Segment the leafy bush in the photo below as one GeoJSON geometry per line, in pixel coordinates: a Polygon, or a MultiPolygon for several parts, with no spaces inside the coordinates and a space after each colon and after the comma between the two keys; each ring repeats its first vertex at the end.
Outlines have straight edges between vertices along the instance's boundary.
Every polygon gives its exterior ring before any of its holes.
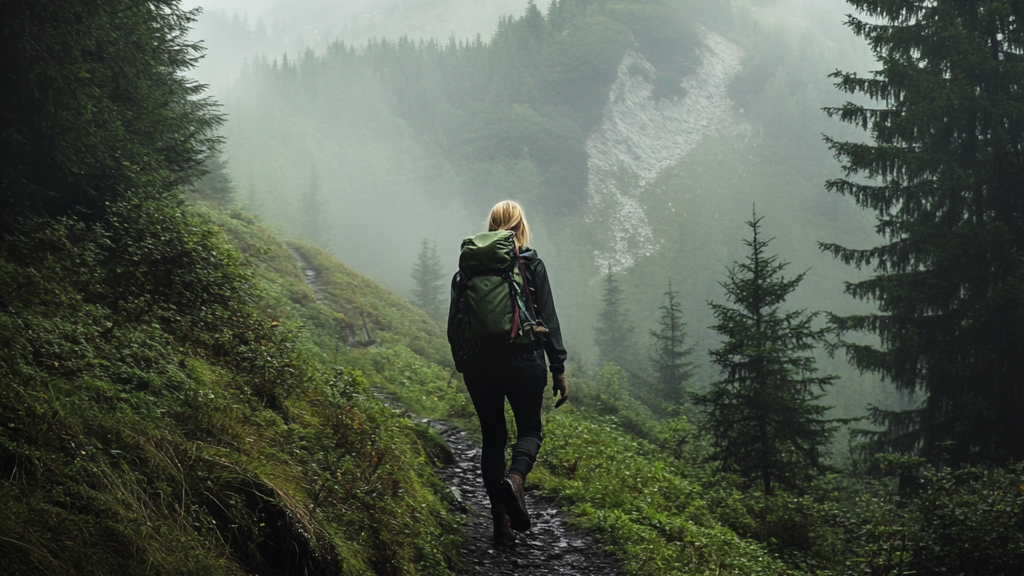
{"type": "Polygon", "coordinates": [[[581,408],[607,419],[640,438],[649,439],[654,432],[655,418],[649,409],[635,398],[630,389],[631,385],[629,377],[624,370],[615,364],[608,362],[597,374],[596,383],[592,383],[586,378],[574,379],[573,393],[574,403],[581,408]]]}
{"type": "Polygon", "coordinates": [[[445,369],[424,359],[403,346],[371,348],[361,355],[361,360],[366,363],[384,390],[395,395],[401,405],[419,414],[461,422],[465,422],[474,416],[475,412],[468,394],[454,370],[445,369]]]}
{"type": "Polygon", "coordinates": [[[959,471],[926,469],[918,477],[913,492],[899,497],[887,483],[869,482],[857,500],[857,506],[851,508],[854,521],[848,532],[851,550],[847,574],[887,574],[944,573],[998,575],[1021,574],[1024,567],[1024,464],[1017,463],[1006,468],[966,468],[959,471]]]}
{"type": "MultiPolygon", "coordinates": [[[[598,531],[623,559],[630,574],[783,574],[792,572],[759,544],[739,537],[717,519],[715,508],[708,503],[708,489],[701,483],[685,476],[678,467],[680,462],[665,458],[661,449],[621,430],[612,423],[588,418],[577,412],[549,412],[546,424],[543,470],[533,476],[551,494],[577,514],[582,524],[598,531]]],[[[727,487],[720,489],[720,498],[735,499],[739,494],[727,487]]]]}

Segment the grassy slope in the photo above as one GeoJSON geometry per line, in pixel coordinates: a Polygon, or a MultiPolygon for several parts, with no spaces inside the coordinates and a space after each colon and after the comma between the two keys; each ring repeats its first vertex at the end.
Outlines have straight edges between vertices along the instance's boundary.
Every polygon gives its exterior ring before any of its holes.
{"type": "MultiPolygon", "coordinates": [[[[332,311],[315,305],[290,252],[279,239],[241,214],[228,215],[208,209],[182,210],[170,203],[115,206],[112,217],[88,227],[72,221],[36,222],[5,241],[0,259],[0,421],[0,572],[7,574],[372,574],[447,574],[457,549],[459,531],[445,501],[446,492],[430,471],[424,454],[432,448],[429,434],[400,417],[374,397],[359,370],[336,368],[325,350],[342,323],[332,311]]],[[[383,295],[380,310],[389,309],[395,297],[383,295]]],[[[399,341],[405,328],[392,326],[399,341]]]]}
{"type": "MultiPolygon", "coordinates": [[[[460,532],[428,463],[442,447],[426,428],[410,424],[374,397],[370,385],[382,388],[421,415],[472,424],[472,411],[458,377],[451,373],[441,325],[316,247],[282,240],[243,213],[152,204],[115,207],[113,217],[91,228],[67,221],[38,223],[7,239],[0,254],[0,498],[0,572],[7,574],[446,574],[455,560],[460,532]],[[296,252],[320,272],[320,304],[303,279],[296,252]],[[345,347],[365,319],[376,345],[345,347]]],[[[836,510],[832,488],[824,492],[827,501],[785,494],[767,500],[706,462],[704,444],[684,416],[645,425],[640,438],[624,430],[632,422],[620,376],[604,371],[592,382],[575,369],[569,371],[575,402],[557,411],[545,405],[546,444],[532,481],[570,510],[621,558],[629,574],[794,574],[841,568],[844,557],[860,557],[889,541],[891,508],[850,506],[867,520],[836,510]],[[849,545],[844,525],[851,522],[864,540],[849,545]],[[864,520],[877,532],[856,528],[864,520]]],[[[971,530],[987,538],[984,528],[1017,517],[991,505],[972,517],[971,530]]]]}
{"type": "MultiPolygon", "coordinates": [[[[531,481],[576,514],[577,522],[594,530],[610,550],[620,557],[628,574],[647,575],[847,573],[850,569],[882,570],[902,557],[879,555],[894,534],[906,529],[924,539],[941,541],[943,532],[926,524],[932,509],[921,505],[921,519],[892,527],[894,508],[885,490],[854,487],[849,478],[827,477],[805,495],[781,491],[770,499],[708,462],[705,441],[684,416],[637,426],[638,413],[622,387],[625,381],[603,371],[591,378],[572,366],[569,375],[575,401],[555,412],[550,396],[545,403],[545,446],[531,481]]],[[[367,379],[392,393],[419,414],[475,426],[473,414],[459,377],[451,372],[441,327],[386,289],[374,284],[316,247],[290,243],[320,272],[325,306],[347,320],[363,308],[378,346],[345,350],[342,363],[362,368],[367,379]]],[[[764,161],[758,170],[737,175],[737,189],[754,191],[768,218],[781,218],[786,211],[813,210],[830,220],[808,230],[776,229],[778,252],[794,262],[794,272],[814,263],[827,273],[809,276],[800,300],[810,305],[829,298],[842,268],[818,254],[810,238],[832,234],[857,235],[861,224],[844,219],[854,213],[830,196],[822,195],[814,182],[802,182],[795,198],[785,191],[786,176],[764,161]]],[[[696,199],[704,184],[682,165],[655,188],[662,192],[646,199],[656,227],[680,235],[679,246],[702,244],[706,249],[664,251],[644,265],[666,270],[696,256],[725,260],[741,257],[725,245],[740,234],[712,218],[725,196],[696,199]],[[682,215],[667,208],[685,199],[682,215]]],[[[1008,542],[1000,556],[1008,559],[1021,541],[1008,526],[1020,518],[1019,510],[971,501],[951,508],[949,513],[971,518],[972,535],[985,534],[984,525],[1001,526],[995,531],[1008,542]]],[[[732,156],[746,152],[721,139],[690,160],[705,168],[717,165],[721,171],[735,165],[732,156]]],[[[997,496],[1012,493],[1011,475],[994,472],[984,482],[1002,482],[1003,492],[988,490],[997,496]]],[[[980,488],[969,483],[954,488],[950,481],[940,493],[975,494],[980,488]]],[[[730,199],[745,210],[753,198],[743,195],[730,199]]]]}
{"type": "Polygon", "coordinates": [[[274,308],[288,314],[290,320],[303,323],[316,343],[323,359],[354,368],[374,387],[396,397],[404,406],[418,413],[433,416],[442,415],[465,424],[473,414],[471,405],[453,368],[443,326],[391,290],[367,278],[319,247],[300,240],[281,240],[265,228],[254,224],[245,214],[226,219],[213,212],[208,212],[241,252],[258,260],[257,272],[265,284],[274,286],[279,301],[274,308]],[[310,265],[318,274],[318,295],[303,280],[297,256],[310,265]],[[366,333],[375,345],[367,346],[366,333]]]}
{"type": "MultiPolygon", "coordinates": [[[[743,496],[736,483],[698,463],[697,444],[673,453],[663,447],[693,433],[684,418],[665,425],[661,445],[641,440],[621,430],[614,418],[600,418],[590,411],[569,408],[553,412],[550,398],[546,399],[546,443],[536,475],[530,477],[577,514],[581,523],[597,531],[610,549],[622,558],[630,574],[777,574],[787,571],[762,545],[739,537],[723,524],[726,515],[730,521],[752,523],[738,502],[743,496]]],[[[458,375],[452,373],[442,327],[387,289],[373,283],[321,249],[303,243],[289,242],[319,273],[324,305],[313,310],[331,310],[335,315],[319,321],[335,320],[338,335],[359,327],[358,311],[364,309],[371,334],[379,343],[373,347],[343,349],[341,363],[359,367],[369,381],[397,397],[406,406],[423,416],[457,422],[468,427],[475,426],[472,408],[458,375]]],[[[289,278],[294,278],[295,260],[279,245],[276,257],[264,257],[289,278]]],[[[600,390],[577,374],[572,374],[570,382],[579,395],[596,397],[600,390]]],[[[296,305],[308,305],[313,299],[312,292],[296,288],[291,295],[296,305]]],[[[239,225],[230,221],[225,224],[230,236],[239,236],[230,227],[239,225]]],[[[318,321],[308,314],[306,323],[318,321]]]]}

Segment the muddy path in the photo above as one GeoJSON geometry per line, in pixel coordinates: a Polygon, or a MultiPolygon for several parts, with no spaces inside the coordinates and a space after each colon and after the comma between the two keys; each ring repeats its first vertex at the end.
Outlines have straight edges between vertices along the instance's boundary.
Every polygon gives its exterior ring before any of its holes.
{"type": "MultiPolygon", "coordinates": [[[[517,543],[511,547],[492,546],[492,525],[487,498],[480,475],[480,446],[466,431],[442,422],[421,419],[421,423],[431,426],[446,442],[453,455],[453,463],[441,466],[436,472],[455,497],[456,513],[461,516],[469,538],[462,551],[462,565],[455,573],[464,575],[615,576],[622,574],[617,562],[590,534],[569,524],[568,515],[556,507],[551,500],[539,495],[527,479],[526,498],[532,524],[531,531],[517,534],[517,543]]],[[[322,302],[324,288],[317,272],[298,250],[290,249],[317,301],[322,302]]],[[[381,395],[385,402],[393,404],[393,400],[381,395]]]]}
{"type": "Polygon", "coordinates": [[[479,463],[480,447],[465,431],[442,423],[423,421],[435,429],[445,440],[454,455],[455,463],[438,469],[438,474],[457,498],[459,510],[470,538],[462,552],[465,567],[457,573],[479,575],[531,575],[592,576],[617,575],[621,573],[614,558],[602,549],[593,537],[576,527],[569,525],[567,516],[548,499],[539,495],[527,480],[526,497],[532,525],[530,532],[517,534],[517,542],[512,548],[498,547],[491,545],[492,527],[487,496],[482,486],[479,463]]]}

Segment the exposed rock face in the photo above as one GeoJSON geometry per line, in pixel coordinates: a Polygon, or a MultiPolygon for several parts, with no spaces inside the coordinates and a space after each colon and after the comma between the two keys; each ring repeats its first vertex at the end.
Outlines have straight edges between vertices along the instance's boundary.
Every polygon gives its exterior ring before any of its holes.
{"type": "Polygon", "coordinates": [[[684,97],[656,99],[652,96],[656,71],[642,55],[632,50],[626,54],[618,69],[618,77],[612,88],[602,122],[590,135],[587,142],[589,177],[588,190],[590,202],[596,213],[607,215],[608,245],[595,250],[595,261],[601,271],[623,272],[659,247],[640,201],[641,195],[660,172],[690,152],[705,135],[717,129],[727,120],[732,104],[727,94],[728,83],[739,70],[743,52],[738,46],[711,31],[704,31],[705,38],[701,67],[682,82],[687,92],[684,97]]]}

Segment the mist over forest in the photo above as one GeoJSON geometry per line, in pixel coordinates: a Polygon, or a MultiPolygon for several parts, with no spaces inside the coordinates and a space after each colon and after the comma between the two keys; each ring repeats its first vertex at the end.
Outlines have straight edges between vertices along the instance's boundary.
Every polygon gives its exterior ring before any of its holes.
{"type": "Polygon", "coordinates": [[[3,81],[0,107],[0,575],[359,575],[900,576],[911,574],[1018,576],[1024,570],[1024,2],[1013,0],[0,0],[3,81]],[[521,253],[522,226],[484,235],[492,206],[508,198],[522,204],[533,236],[521,253]]]}
{"type": "MultiPolygon", "coordinates": [[[[573,357],[600,366],[592,340],[606,270],[620,274],[641,357],[650,350],[646,332],[655,326],[669,280],[679,292],[690,334],[701,354],[716,342],[707,301],[721,299],[725,267],[742,256],[744,227],[755,203],[776,250],[797,271],[810,270],[792,305],[844,313],[864,308],[842,293],[843,282],[857,279],[857,272],[818,250],[817,242],[871,246],[873,222],[869,214],[822,188],[839,167],[821,140],[824,133],[840,139],[862,138],[861,133],[822,114],[821,107],[845,101],[826,74],[836,69],[869,70],[871,53],[841,22],[848,7],[841,2],[673,3],[656,17],[613,7],[591,17],[566,16],[563,28],[520,39],[532,19],[543,20],[546,6],[521,2],[364,2],[344,3],[208,4],[192,32],[209,50],[195,77],[211,83],[226,111],[224,158],[243,203],[293,234],[304,235],[403,295],[413,288],[410,272],[422,238],[437,242],[447,274],[454,273],[460,239],[480,229],[487,210],[497,201],[509,197],[523,202],[537,228],[537,246],[551,268],[573,357]],[[315,177],[319,191],[315,223],[305,216],[303,204],[315,177]],[[615,100],[628,91],[630,100],[616,113],[615,100]],[[582,40],[593,47],[569,48],[582,40]]],[[[874,378],[860,376],[842,360],[822,359],[830,371],[843,373],[843,383],[829,392],[845,417],[861,414],[866,403],[890,405],[899,400],[874,378]]],[[[700,361],[702,382],[716,378],[713,368],[700,361]]]]}

